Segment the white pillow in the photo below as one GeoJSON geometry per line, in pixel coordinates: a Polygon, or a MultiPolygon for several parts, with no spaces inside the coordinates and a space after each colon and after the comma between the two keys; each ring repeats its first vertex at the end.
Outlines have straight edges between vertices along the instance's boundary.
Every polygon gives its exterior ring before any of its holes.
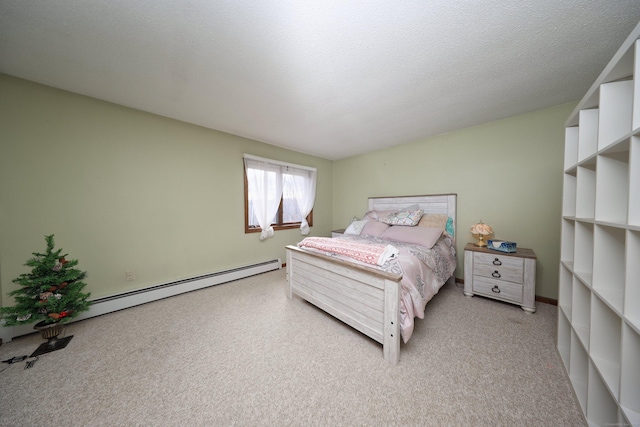
{"type": "Polygon", "coordinates": [[[368,221],[366,220],[360,220],[356,221],[353,221],[347,228],[344,233],[346,235],[360,235],[362,231],[363,228],[368,221]]]}

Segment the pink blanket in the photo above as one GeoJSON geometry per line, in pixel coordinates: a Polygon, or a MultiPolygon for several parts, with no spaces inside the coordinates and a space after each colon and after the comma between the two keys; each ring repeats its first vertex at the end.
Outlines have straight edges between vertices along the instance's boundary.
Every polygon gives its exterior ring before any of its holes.
{"type": "Polygon", "coordinates": [[[369,264],[381,266],[387,261],[398,256],[398,250],[391,245],[367,243],[363,242],[322,237],[308,237],[298,244],[299,247],[304,247],[317,249],[326,252],[334,254],[338,254],[369,264]]]}

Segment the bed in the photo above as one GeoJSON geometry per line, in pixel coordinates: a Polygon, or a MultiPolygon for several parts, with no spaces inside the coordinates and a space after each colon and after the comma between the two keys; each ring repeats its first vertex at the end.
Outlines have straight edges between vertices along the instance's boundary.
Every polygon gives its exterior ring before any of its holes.
{"type": "MultiPolygon", "coordinates": [[[[349,256],[344,256],[347,250],[339,254],[325,251],[322,247],[302,244],[309,239],[320,241],[324,238],[307,238],[295,245],[286,246],[287,297],[291,299],[295,295],[309,302],[383,345],[383,359],[396,366],[400,358],[400,345],[403,338],[404,326],[403,321],[407,321],[407,293],[409,279],[401,263],[407,245],[400,242],[383,240],[384,234],[374,239],[379,246],[375,255],[381,254],[382,246],[388,243],[395,252],[390,257],[382,261],[382,254],[378,263],[353,259],[349,256]]],[[[448,219],[446,229],[437,240],[437,246],[444,245],[448,248],[441,251],[447,252],[446,267],[439,268],[437,280],[430,276],[432,291],[423,297],[426,304],[448,280],[454,280],[455,264],[456,209],[457,201],[456,193],[435,195],[392,197],[369,197],[367,214],[362,220],[376,220],[371,225],[378,225],[377,213],[413,210],[419,209],[425,218],[443,217],[448,219]]],[[[340,241],[326,238],[323,244],[348,245],[340,241]]],[[[401,231],[417,230],[418,227],[395,227],[401,231]]],[[[334,239],[355,240],[352,234],[334,239]]],[[[421,247],[420,253],[434,250],[421,247]]],[[[412,314],[410,322],[415,321],[412,314]]]]}

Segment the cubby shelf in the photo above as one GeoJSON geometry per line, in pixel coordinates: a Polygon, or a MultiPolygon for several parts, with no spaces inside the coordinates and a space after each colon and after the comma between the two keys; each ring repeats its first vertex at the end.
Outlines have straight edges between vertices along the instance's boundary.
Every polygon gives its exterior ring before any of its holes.
{"type": "Polygon", "coordinates": [[[640,302],[640,23],[624,43],[566,122],[558,309],[558,349],[581,407],[590,425],[640,425],[640,302]]]}
{"type": "MultiPolygon", "coordinates": [[[[640,176],[640,136],[633,136],[630,138],[629,159],[629,173],[630,177],[636,177],[636,179],[630,179],[629,186],[629,200],[628,223],[630,225],[640,227],[640,183],[637,177],[640,176]]],[[[640,106],[635,109],[640,111],[640,106]]]]}
{"type": "Polygon", "coordinates": [[[562,223],[562,240],[566,242],[566,245],[562,246],[561,261],[566,264],[568,268],[573,269],[574,261],[574,252],[575,230],[575,221],[568,219],[564,219],[562,223]]]}
{"type": "Polygon", "coordinates": [[[629,133],[632,127],[632,114],[633,80],[628,80],[602,84],[600,87],[600,102],[597,144],[598,150],[602,150],[612,144],[618,139],[629,133]]]}
{"type": "Polygon", "coordinates": [[[588,371],[589,363],[587,353],[578,338],[574,331],[571,336],[569,363],[570,366],[569,373],[570,378],[580,405],[584,411],[586,410],[587,398],[588,371]]]}
{"type": "Polygon", "coordinates": [[[571,352],[571,329],[570,324],[568,318],[564,312],[560,309],[558,320],[558,349],[565,367],[568,372],[570,370],[569,359],[571,352]]]}
{"type": "Polygon", "coordinates": [[[590,109],[588,110],[583,110],[579,112],[580,122],[578,133],[578,161],[584,161],[597,152],[598,144],[598,133],[599,113],[599,109],[590,109]]]}
{"type": "Polygon", "coordinates": [[[638,369],[638,357],[640,354],[640,337],[637,332],[624,325],[622,333],[622,339],[621,372],[620,403],[629,420],[632,425],[640,425],[640,369],[638,369]]]}
{"type": "Polygon", "coordinates": [[[578,145],[579,131],[578,127],[574,126],[575,127],[567,127],[565,131],[565,160],[564,164],[565,172],[572,169],[577,164],[578,158],[578,145]]]}
{"type": "Polygon", "coordinates": [[[560,278],[559,287],[560,299],[559,307],[563,312],[567,319],[571,319],[572,315],[572,279],[573,281],[572,275],[569,269],[565,266],[561,264],[560,271],[560,278]]]}
{"type": "Polygon", "coordinates": [[[627,246],[625,266],[626,271],[624,307],[623,311],[625,319],[635,327],[636,331],[640,331],[640,261],[640,232],[627,230],[627,246]]]}

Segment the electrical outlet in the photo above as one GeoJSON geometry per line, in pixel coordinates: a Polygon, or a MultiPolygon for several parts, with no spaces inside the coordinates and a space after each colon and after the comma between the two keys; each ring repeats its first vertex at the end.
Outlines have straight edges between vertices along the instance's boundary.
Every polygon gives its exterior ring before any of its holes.
{"type": "Polygon", "coordinates": [[[126,271],[125,274],[125,281],[133,281],[137,278],[136,277],[135,271],[126,271]]]}

